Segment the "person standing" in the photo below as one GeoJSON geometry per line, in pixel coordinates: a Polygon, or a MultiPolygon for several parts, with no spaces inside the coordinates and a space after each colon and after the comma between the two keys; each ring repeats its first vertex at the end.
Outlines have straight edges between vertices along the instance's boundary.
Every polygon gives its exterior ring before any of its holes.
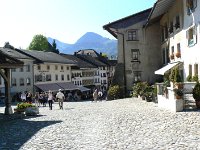
{"type": "Polygon", "coordinates": [[[52,90],[51,92],[49,89],[48,97],[49,109],[52,110],[53,98],[52,90]]]}
{"type": "Polygon", "coordinates": [[[98,94],[98,92],[96,88],[93,94],[94,103],[95,102],[97,102],[98,94]]]}
{"type": "Polygon", "coordinates": [[[59,91],[56,96],[56,97],[58,100],[60,109],[63,109],[63,102],[65,98],[64,94],[60,91],[62,90],[60,88],[59,91]]]}

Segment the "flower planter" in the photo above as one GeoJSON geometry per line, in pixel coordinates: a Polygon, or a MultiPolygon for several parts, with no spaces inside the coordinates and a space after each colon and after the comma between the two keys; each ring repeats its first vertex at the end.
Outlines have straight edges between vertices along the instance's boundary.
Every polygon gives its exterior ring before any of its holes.
{"type": "Polygon", "coordinates": [[[181,58],[181,54],[182,53],[178,52],[174,55],[178,58],[181,58]]]}
{"type": "Polygon", "coordinates": [[[15,108],[14,111],[14,113],[21,114],[25,112],[25,109],[19,109],[15,108]]]}

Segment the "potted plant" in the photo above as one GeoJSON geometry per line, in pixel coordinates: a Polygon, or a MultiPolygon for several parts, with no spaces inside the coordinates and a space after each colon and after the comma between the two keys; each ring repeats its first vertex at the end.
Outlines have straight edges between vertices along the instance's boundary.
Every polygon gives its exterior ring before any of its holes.
{"type": "Polygon", "coordinates": [[[192,82],[192,76],[189,74],[186,79],[188,82],[192,82]]]}
{"type": "Polygon", "coordinates": [[[174,94],[175,92],[176,99],[181,99],[183,95],[183,93],[182,89],[176,89],[178,88],[174,89],[174,94]]]}
{"type": "Polygon", "coordinates": [[[192,81],[197,82],[198,82],[198,75],[196,74],[192,77],[192,81]]]}
{"type": "Polygon", "coordinates": [[[182,53],[178,52],[174,55],[178,58],[181,58],[181,54],[182,53]]]}
{"type": "Polygon", "coordinates": [[[22,103],[18,103],[16,109],[15,107],[14,112],[19,113],[24,113],[25,112],[27,108],[32,108],[36,109],[36,106],[32,104],[24,102],[22,103]]]}
{"type": "Polygon", "coordinates": [[[196,106],[199,110],[200,106],[200,84],[197,80],[197,82],[192,92],[193,96],[193,99],[194,97],[196,104],[196,106]]]}

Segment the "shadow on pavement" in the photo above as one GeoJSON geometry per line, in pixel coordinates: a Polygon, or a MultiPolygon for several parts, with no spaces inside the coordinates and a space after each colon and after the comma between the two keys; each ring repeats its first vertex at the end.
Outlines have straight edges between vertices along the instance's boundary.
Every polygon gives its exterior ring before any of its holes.
{"type": "MultiPolygon", "coordinates": [[[[45,127],[56,124],[61,122],[63,121],[32,121],[24,120],[31,117],[25,117],[21,119],[9,119],[11,120],[0,119],[0,149],[3,150],[17,150],[33,136],[40,130],[45,127]]],[[[36,116],[39,117],[41,116],[36,116]]],[[[0,115],[2,115],[1,113],[0,115]]]]}

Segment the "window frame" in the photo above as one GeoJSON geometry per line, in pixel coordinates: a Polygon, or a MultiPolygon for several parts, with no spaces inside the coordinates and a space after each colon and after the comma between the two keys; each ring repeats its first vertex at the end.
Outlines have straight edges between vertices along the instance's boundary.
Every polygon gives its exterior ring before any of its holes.
{"type": "Polygon", "coordinates": [[[138,34],[138,29],[131,29],[133,30],[128,30],[127,37],[127,41],[139,41],[138,34]]]}

